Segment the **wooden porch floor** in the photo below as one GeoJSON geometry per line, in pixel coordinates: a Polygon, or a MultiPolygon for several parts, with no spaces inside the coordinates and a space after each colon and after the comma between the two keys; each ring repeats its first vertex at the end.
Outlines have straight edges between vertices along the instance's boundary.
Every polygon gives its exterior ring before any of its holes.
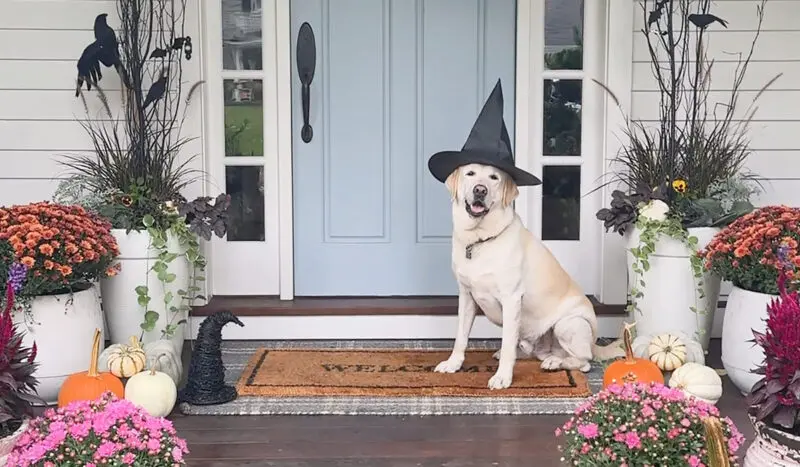
{"type": "MultiPolygon", "coordinates": [[[[545,467],[561,465],[554,430],[566,420],[567,416],[439,416],[420,417],[334,416],[185,416],[177,414],[171,416],[180,435],[187,439],[191,451],[187,465],[198,467],[272,466],[289,467],[419,467],[445,466],[452,467],[545,467]]],[[[744,399],[725,376],[724,396],[718,405],[723,415],[730,416],[749,440],[754,436],[745,412],[744,399]]],[[[719,369],[720,342],[715,339],[710,350],[709,365],[719,369]]],[[[744,455],[747,445],[738,453],[744,455]]]]}

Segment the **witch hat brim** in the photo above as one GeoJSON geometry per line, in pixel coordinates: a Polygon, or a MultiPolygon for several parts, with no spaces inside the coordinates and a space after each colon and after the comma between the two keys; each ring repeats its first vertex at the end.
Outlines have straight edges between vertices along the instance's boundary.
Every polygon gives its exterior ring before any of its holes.
{"type": "Polygon", "coordinates": [[[515,166],[508,132],[503,119],[503,98],[501,84],[499,79],[484,105],[464,145],[460,151],[443,151],[435,153],[428,161],[429,170],[438,181],[444,182],[450,174],[460,166],[476,163],[492,166],[504,171],[511,177],[518,186],[532,186],[542,184],[541,180],[532,174],[515,166]]]}

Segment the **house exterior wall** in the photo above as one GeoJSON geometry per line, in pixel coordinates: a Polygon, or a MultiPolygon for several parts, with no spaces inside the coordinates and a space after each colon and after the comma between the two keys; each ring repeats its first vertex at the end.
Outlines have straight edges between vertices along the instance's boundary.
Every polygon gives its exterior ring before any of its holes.
{"type": "MultiPolygon", "coordinates": [[[[84,90],[89,108],[87,113],[80,98],[74,96],[77,72],[76,63],[84,48],[93,41],[93,22],[97,14],[109,13],[108,23],[116,30],[119,26],[115,0],[29,1],[25,0],[2,0],[0,4],[0,115],[0,206],[51,199],[60,178],[65,175],[65,169],[59,162],[59,156],[91,152],[91,141],[77,119],[99,118],[101,107],[95,93],[84,90]]],[[[203,169],[202,138],[202,100],[198,96],[188,113],[182,135],[197,139],[186,146],[186,154],[197,154],[192,167],[203,169]]],[[[101,85],[108,95],[112,111],[121,107],[121,82],[114,69],[103,67],[101,85]]],[[[184,82],[193,83],[201,78],[202,50],[196,50],[191,61],[184,64],[184,82]]],[[[187,35],[198,37],[199,13],[197,0],[189,0],[186,22],[187,35]]],[[[194,184],[186,195],[194,197],[202,193],[202,185],[194,184]]]]}
{"type": "MultiPolygon", "coordinates": [[[[87,118],[80,100],[74,97],[76,61],[84,47],[93,40],[92,23],[97,14],[107,11],[112,28],[118,25],[115,0],[48,0],[44,1],[4,0],[0,4],[0,167],[0,204],[21,203],[51,198],[63,169],[58,162],[59,155],[90,151],[90,141],[76,119],[87,118]]],[[[800,74],[800,51],[791,45],[800,42],[800,27],[795,21],[800,15],[800,0],[768,0],[760,38],[742,88],[741,108],[746,107],[759,88],[778,72],[784,73],[761,98],[751,131],[754,153],[747,165],[763,177],[765,192],[755,201],[760,205],[775,203],[800,205],[800,190],[796,190],[800,176],[800,122],[800,74]]],[[[719,52],[745,52],[749,46],[756,23],[757,0],[716,0],[715,14],[729,21],[728,29],[717,27],[709,34],[711,54],[717,60],[712,87],[717,91],[730,90],[733,66],[732,58],[719,52]]],[[[650,70],[649,57],[640,30],[644,18],[637,2],[632,11],[631,34],[633,46],[630,50],[631,86],[616,86],[613,91],[630,96],[630,110],[634,118],[649,120],[656,118],[658,95],[650,70]]],[[[193,165],[202,170],[209,159],[203,152],[203,108],[197,100],[188,114],[183,134],[199,138],[187,147],[187,153],[199,154],[193,165]]],[[[201,80],[205,40],[196,40],[196,53],[184,68],[186,82],[201,80]]],[[[199,0],[189,0],[187,31],[192,37],[201,38],[199,0]]],[[[103,86],[110,93],[112,105],[119,105],[120,81],[113,70],[104,68],[103,86]]],[[[615,264],[614,272],[621,274],[618,264],[624,264],[624,252],[617,248],[604,256],[604,264],[615,264]]],[[[617,48],[613,36],[618,33],[609,23],[607,55],[628,52],[617,48]]],[[[92,93],[88,93],[89,115],[96,116],[100,108],[92,93]]],[[[189,195],[199,194],[203,188],[197,183],[189,195]]],[[[210,184],[217,187],[224,186],[224,180],[211,180],[210,184]]],[[[624,298],[624,280],[615,285],[624,298]]],[[[613,139],[614,126],[609,124],[608,141],[613,139]]],[[[609,118],[615,110],[606,111],[609,118]]]]}
{"type": "MultiPolygon", "coordinates": [[[[757,206],[775,204],[800,205],[800,94],[800,50],[792,45],[800,42],[800,26],[796,21],[800,16],[800,0],[768,0],[766,4],[761,31],[748,69],[740,88],[737,118],[741,119],[760,89],[779,72],[784,74],[758,99],[756,112],[750,128],[752,154],[745,165],[762,179],[763,193],[753,202],[757,206]]],[[[709,27],[707,34],[710,59],[716,60],[712,72],[711,101],[724,102],[729,98],[737,59],[732,53],[748,54],[758,22],[757,11],[760,0],[717,0],[712,7],[712,12],[729,23],[727,29],[715,24],[709,27]]],[[[650,121],[658,119],[659,93],[651,71],[650,57],[645,39],[641,31],[644,21],[641,3],[637,2],[633,11],[632,90],[631,116],[635,119],[650,121]]],[[[723,313],[720,309],[715,320],[715,335],[719,335],[723,313]]],[[[730,283],[723,283],[722,298],[730,292],[730,283]]]]}

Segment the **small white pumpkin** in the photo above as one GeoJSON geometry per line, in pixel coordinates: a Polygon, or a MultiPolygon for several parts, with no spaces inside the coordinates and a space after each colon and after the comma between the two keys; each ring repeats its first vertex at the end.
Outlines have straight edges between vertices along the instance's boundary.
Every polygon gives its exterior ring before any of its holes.
{"type": "Polygon", "coordinates": [[[182,362],[175,346],[171,341],[162,339],[144,344],[144,350],[146,357],[146,367],[149,368],[155,367],[170,376],[176,385],[180,384],[182,376],[183,370],[182,362]]]}
{"type": "Polygon", "coordinates": [[[141,372],[130,377],[127,382],[125,388],[125,398],[136,405],[140,406],[152,416],[157,417],[165,417],[170,414],[173,409],[177,399],[177,388],[171,377],[165,373],[157,370],[152,366],[150,370],[141,372]]]}
{"type": "Polygon", "coordinates": [[[119,345],[110,350],[107,357],[107,365],[110,372],[114,375],[121,378],[128,378],[138,373],[144,369],[146,360],[145,354],[136,336],[131,336],[129,345],[119,345]]]}
{"type": "Polygon", "coordinates": [[[685,354],[684,363],[688,362],[692,362],[701,364],[705,364],[705,353],[700,343],[694,339],[682,332],[676,331],[670,331],[666,333],[654,335],[642,335],[638,336],[634,339],[632,347],[635,356],[640,358],[651,359],[650,344],[658,337],[662,337],[667,335],[675,337],[683,343],[685,347],[685,354]]]}
{"type": "Polygon", "coordinates": [[[683,365],[686,361],[687,351],[686,345],[678,336],[667,333],[655,336],[650,342],[648,346],[648,358],[658,366],[663,371],[672,371],[683,365]]]}
{"type": "Polygon", "coordinates": [[[722,380],[716,370],[704,365],[692,362],[688,362],[673,372],[670,377],[668,383],[669,387],[680,389],[686,394],[697,398],[711,404],[716,404],[723,394],[722,380]]]}

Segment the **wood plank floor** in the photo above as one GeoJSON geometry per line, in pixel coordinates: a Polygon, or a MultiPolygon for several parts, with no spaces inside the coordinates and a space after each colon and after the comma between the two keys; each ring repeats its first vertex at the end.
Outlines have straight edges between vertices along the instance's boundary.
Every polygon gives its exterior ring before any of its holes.
{"type": "MultiPolygon", "coordinates": [[[[566,420],[567,416],[454,416],[409,417],[344,416],[186,416],[177,414],[171,417],[180,435],[187,439],[191,451],[188,464],[194,467],[274,466],[287,467],[479,467],[544,467],[560,465],[554,430],[566,420]]],[[[752,439],[752,431],[745,413],[744,399],[725,377],[724,396],[718,405],[722,413],[732,418],[748,439],[752,439]]],[[[719,340],[712,342],[709,361],[712,366],[719,368],[719,340]]],[[[746,445],[738,454],[744,456],[746,445]]]]}

